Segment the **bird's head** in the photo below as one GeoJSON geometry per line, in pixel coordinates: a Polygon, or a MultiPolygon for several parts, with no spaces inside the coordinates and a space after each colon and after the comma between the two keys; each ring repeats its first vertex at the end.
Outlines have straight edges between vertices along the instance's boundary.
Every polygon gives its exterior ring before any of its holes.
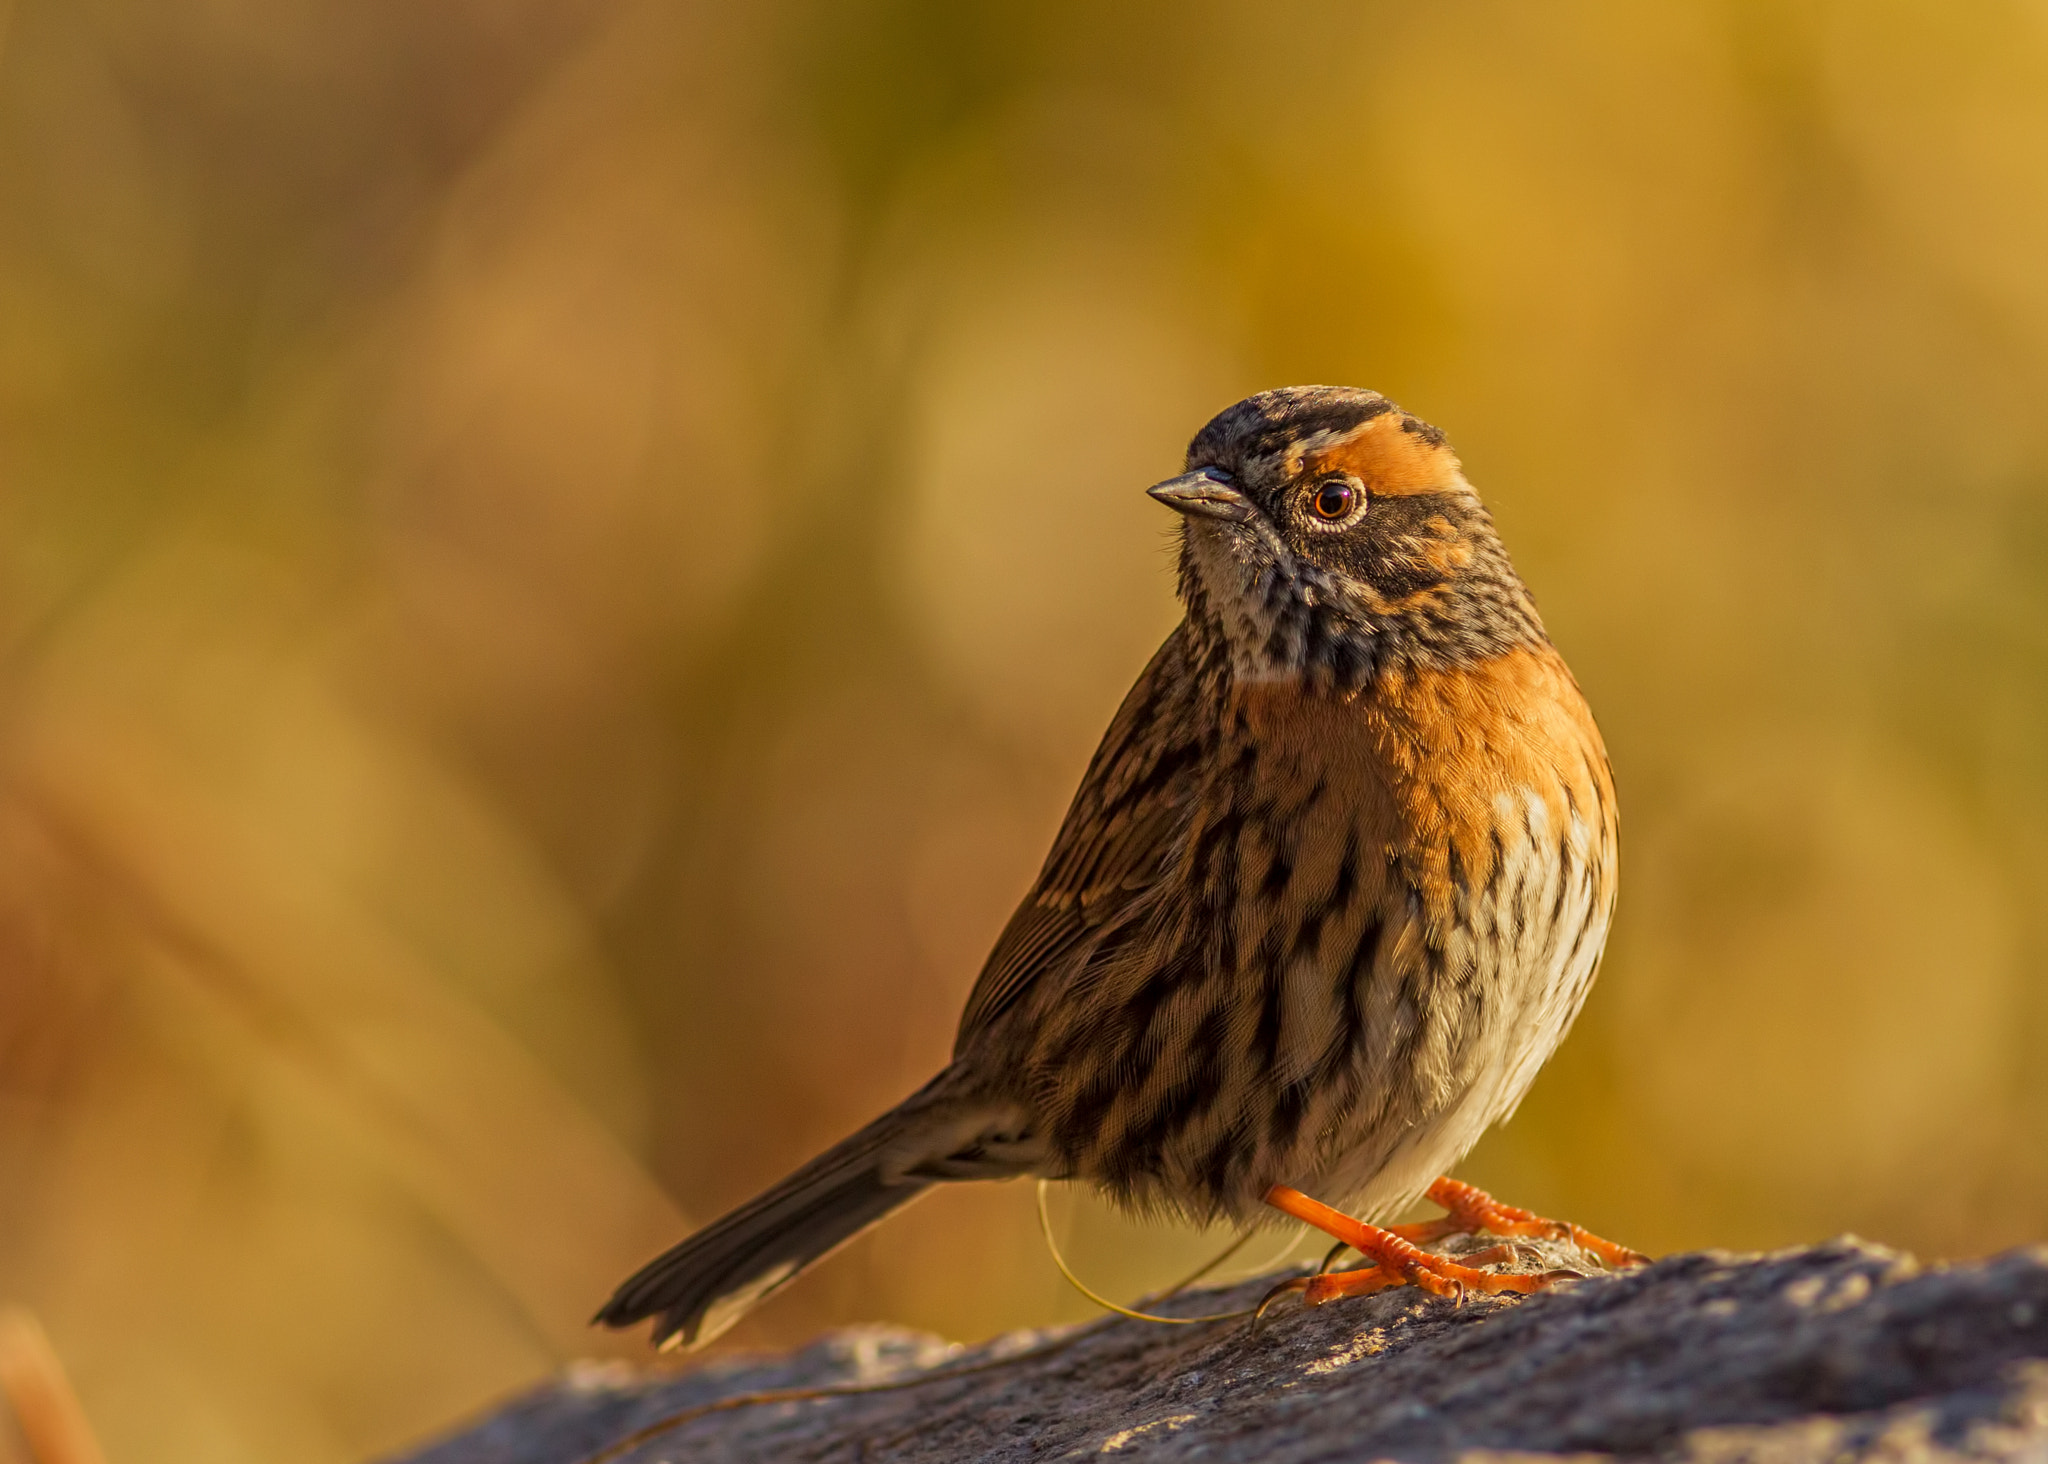
{"type": "Polygon", "coordinates": [[[1297,387],[1259,393],[1219,413],[1192,439],[1183,474],[1151,487],[1151,495],[1184,516],[1179,586],[1194,629],[1221,640],[1238,679],[1301,677],[1342,690],[1356,689],[1391,664],[1449,665],[1493,655],[1542,636],[1540,622],[1486,512],[1441,433],[1373,391],[1339,387],[1297,387]]]}

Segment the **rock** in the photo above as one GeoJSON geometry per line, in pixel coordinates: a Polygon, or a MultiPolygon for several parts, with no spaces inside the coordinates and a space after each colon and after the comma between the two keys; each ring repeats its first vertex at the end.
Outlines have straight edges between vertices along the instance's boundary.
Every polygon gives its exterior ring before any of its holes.
{"type": "MultiPolygon", "coordinates": [[[[410,1456],[406,1464],[575,1464],[678,1411],[765,1390],[886,1382],[913,1386],[850,1396],[764,1402],[696,1415],[617,1458],[653,1461],[1031,1461],[1112,1457],[1274,1464],[1383,1459],[1495,1464],[1538,1457],[1609,1455],[1714,1464],[1844,1464],[1857,1460],[2048,1460],[2048,1247],[2018,1251],[1984,1262],[1924,1268],[1898,1253],[1846,1239],[1759,1257],[1710,1252],[1675,1256],[1638,1270],[1575,1281],[1528,1299],[1470,1297],[1460,1305],[1403,1288],[1306,1312],[1291,1298],[1278,1303],[1254,1336],[1243,1320],[1173,1328],[1113,1318],[1057,1333],[1016,1333],[970,1351],[903,1329],[851,1328],[786,1357],[721,1360],[679,1374],[586,1367],[529,1394],[463,1432],[410,1456]]],[[[1161,1308],[1192,1315],[1254,1304],[1276,1277],[1226,1290],[1190,1293],[1161,1308]]]]}

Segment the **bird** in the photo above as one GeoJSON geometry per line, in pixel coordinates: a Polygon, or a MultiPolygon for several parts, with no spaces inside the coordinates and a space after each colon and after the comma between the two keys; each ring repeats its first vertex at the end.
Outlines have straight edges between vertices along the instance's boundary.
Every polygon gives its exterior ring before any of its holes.
{"type": "Polygon", "coordinates": [[[961,1015],[951,1059],[926,1085],[777,1184],[674,1246],[620,1285],[594,1321],[621,1328],[652,1318],[655,1343],[696,1348],[863,1230],[939,1183],[1024,1177],[1087,1183],[1128,1211],[1203,1223],[1301,1220],[1358,1250],[1365,1264],[1302,1282],[1311,1305],[1407,1282],[1439,1295],[1533,1290],[1561,1274],[1488,1271],[1421,1248],[1449,1232],[1567,1237],[1607,1266],[1641,1262],[1629,1248],[1500,1202],[1446,1175],[1489,1126],[1508,1117],[1578,1014],[1595,976],[1617,899],[1618,809],[1608,758],[1592,714],[1445,435],[1373,390],[1303,385],[1257,393],[1216,414],[1190,441],[1182,472],[1146,490],[1178,516],[1177,592],[1184,612],[1113,715],[1036,879],[995,943],[961,1015]],[[1447,1210],[1441,1219],[1403,1226],[1376,1224],[1426,1196],[1447,1210]]]}

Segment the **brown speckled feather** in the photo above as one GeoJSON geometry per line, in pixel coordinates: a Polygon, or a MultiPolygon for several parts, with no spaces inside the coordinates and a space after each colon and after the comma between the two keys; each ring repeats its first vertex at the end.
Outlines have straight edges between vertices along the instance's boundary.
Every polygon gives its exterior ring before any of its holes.
{"type": "MultiPolygon", "coordinates": [[[[1083,922],[1057,856],[1010,928],[1037,931],[1058,911],[1069,936],[1033,963],[1006,932],[978,989],[959,1051],[969,1057],[978,1043],[1025,1059],[999,1071],[1043,1129],[1049,1172],[1095,1180],[1133,1206],[1245,1218],[1276,1182],[1357,1196],[1379,1211],[1410,1201],[1433,1177],[1442,1145],[1464,1146],[1511,1107],[1545,1055],[1582,1001],[1611,907],[1616,836],[1613,795],[1599,738],[1566,669],[1547,644],[1535,643],[1459,671],[1387,675],[1354,694],[1305,696],[1287,682],[1235,688],[1211,727],[1182,734],[1215,752],[1157,786],[1172,793],[1149,803],[1162,847],[1147,849],[1148,879],[1122,879],[1083,922]],[[1411,1149],[1418,1160],[1388,1175],[1393,1159],[1411,1149]]],[[[1117,801],[1088,781],[1056,850],[1117,801]]],[[[1095,771],[1114,771],[1130,729],[1117,728],[1095,771]]],[[[1125,711],[1178,702],[1140,687],[1125,711]]]]}
{"type": "Polygon", "coordinates": [[[1187,826],[1202,779],[1204,750],[1214,736],[1213,717],[1204,717],[1187,656],[1187,635],[1178,628],[1163,644],[1124,701],[1095,754],[1036,883],[999,938],[963,1011],[955,1047],[956,1055],[1012,1003],[1023,986],[1041,973],[1074,961],[1160,882],[1187,826]]]}

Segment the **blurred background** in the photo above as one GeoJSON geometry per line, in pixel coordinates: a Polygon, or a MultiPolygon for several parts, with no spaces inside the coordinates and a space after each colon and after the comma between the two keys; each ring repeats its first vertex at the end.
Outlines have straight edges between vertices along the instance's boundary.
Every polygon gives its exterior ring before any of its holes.
{"type": "MultiPolygon", "coordinates": [[[[1206,3],[572,0],[0,0],[0,1297],[40,1316],[115,1461],[354,1461],[420,1437],[580,1354],[643,1355],[583,1321],[629,1268],[923,1081],[1118,698],[1173,620],[1169,518],[1143,496],[1209,414],[1250,390],[1307,380],[1372,385],[1450,431],[1604,723],[1626,809],[1621,916],[1600,987],[1517,1119],[1474,1153],[1465,1176],[1647,1249],[1777,1246],[1849,1230],[1935,1256],[1966,1256],[2048,1235],[2048,52],[2043,0],[1630,0],[1206,3]]],[[[832,1323],[887,1318],[965,1338],[1086,1314],[1043,1257],[1026,1185],[940,1193],[857,1245],[732,1334],[731,1346],[785,1345],[832,1323]]],[[[1218,1241],[1131,1225],[1072,1195],[1055,1204],[1072,1260],[1101,1289],[1136,1295],[1218,1241]]]]}

